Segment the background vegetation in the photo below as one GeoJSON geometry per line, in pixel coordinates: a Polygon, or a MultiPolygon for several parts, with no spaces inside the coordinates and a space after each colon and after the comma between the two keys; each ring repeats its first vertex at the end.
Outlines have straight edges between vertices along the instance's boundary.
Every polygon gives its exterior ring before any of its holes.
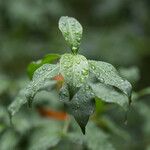
{"type": "Polygon", "coordinates": [[[73,143],[76,147],[75,149],[112,150],[110,149],[125,150],[150,150],[150,144],[150,90],[148,87],[150,86],[150,35],[150,1],[148,0],[119,0],[62,0],[0,0],[0,144],[1,150],[9,150],[13,147],[14,150],[21,149],[47,149],[71,149],[73,143]],[[78,19],[84,28],[83,38],[80,53],[85,55],[89,59],[101,60],[111,63],[117,67],[121,74],[129,80],[133,86],[133,102],[128,115],[128,124],[124,125],[124,112],[116,106],[97,103],[97,110],[91,119],[92,121],[89,123],[86,136],[82,136],[79,129],[71,118],[69,129],[66,124],[66,118],[57,118],[51,115],[46,118],[40,116],[42,108],[54,111],[65,111],[59,101],[55,90],[51,93],[41,93],[35,98],[38,98],[32,111],[25,106],[14,118],[14,126],[10,126],[7,110],[7,106],[13,101],[18,92],[28,81],[26,70],[28,64],[33,60],[37,60],[48,53],[58,53],[62,54],[69,50],[58,29],[58,19],[65,15],[74,17],[78,19]],[[59,131],[63,132],[60,137],[59,131]]]}

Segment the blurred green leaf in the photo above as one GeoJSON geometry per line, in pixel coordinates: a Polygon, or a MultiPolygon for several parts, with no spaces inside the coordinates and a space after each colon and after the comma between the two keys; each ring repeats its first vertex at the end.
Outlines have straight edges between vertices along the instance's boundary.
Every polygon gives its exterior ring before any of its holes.
{"type": "Polygon", "coordinates": [[[142,89],[141,92],[140,90],[138,94],[141,98],[143,96],[150,95],[150,87],[146,87],[148,88],[142,89]]]}
{"type": "Polygon", "coordinates": [[[115,150],[115,149],[111,143],[109,139],[109,135],[108,135],[101,130],[100,128],[96,127],[96,125],[94,123],[90,122],[89,123],[87,126],[87,133],[85,138],[86,138],[87,147],[91,150],[115,150]]]}
{"type": "Polygon", "coordinates": [[[128,80],[132,83],[134,84],[137,83],[137,82],[140,78],[140,73],[138,68],[137,67],[133,67],[127,68],[120,67],[119,70],[120,75],[128,80]]]}
{"type": "Polygon", "coordinates": [[[44,57],[42,60],[35,61],[37,62],[34,61],[29,64],[27,68],[27,72],[29,77],[31,78],[29,79],[32,79],[34,72],[40,67],[45,64],[49,64],[52,63],[60,58],[60,55],[58,54],[48,54],[45,56],[44,57]]]}
{"type": "Polygon", "coordinates": [[[46,150],[51,148],[57,145],[61,139],[60,132],[61,134],[60,129],[61,129],[59,125],[55,122],[51,122],[50,124],[45,124],[44,126],[36,128],[33,132],[30,137],[29,142],[28,150],[46,150]]]}
{"type": "Polygon", "coordinates": [[[19,135],[18,137],[17,133],[15,133],[15,131],[9,129],[3,133],[0,138],[0,149],[2,150],[6,150],[15,149],[18,147],[16,147],[18,143],[19,139],[19,135]]]}
{"type": "Polygon", "coordinates": [[[120,137],[124,140],[131,140],[131,136],[130,135],[126,130],[122,128],[116,123],[108,116],[102,116],[104,117],[100,118],[103,123],[106,123],[104,124],[108,127],[107,128],[109,131],[110,132],[120,137]]]}
{"type": "Polygon", "coordinates": [[[96,105],[96,114],[100,114],[105,111],[106,107],[105,104],[100,98],[96,97],[95,99],[96,105]]]}
{"type": "Polygon", "coordinates": [[[10,79],[5,76],[0,74],[0,95],[4,93],[4,92],[8,90],[10,83],[10,79]]]}

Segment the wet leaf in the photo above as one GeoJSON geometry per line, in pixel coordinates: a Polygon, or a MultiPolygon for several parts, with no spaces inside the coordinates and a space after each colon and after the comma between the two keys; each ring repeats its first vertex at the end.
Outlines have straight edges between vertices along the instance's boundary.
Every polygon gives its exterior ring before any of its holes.
{"type": "Polygon", "coordinates": [[[33,99],[37,92],[43,90],[49,90],[53,89],[56,83],[57,82],[51,79],[59,73],[59,67],[58,65],[46,64],[42,66],[40,68],[36,70],[33,76],[33,80],[29,83],[27,87],[20,91],[16,99],[12,102],[8,108],[8,110],[10,114],[10,116],[13,116],[16,112],[20,111],[19,110],[22,106],[23,105],[28,102],[29,106],[33,105],[32,104],[33,99]]]}
{"type": "Polygon", "coordinates": [[[80,55],[65,54],[63,55],[62,56],[60,60],[60,71],[62,75],[64,78],[65,82],[69,84],[71,86],[75,87],[79,87],[85,82],[88,77],[89,73],[89,68],[87,59],[84,56],[80,55]]]}
{"type": "Polygon", "coordinates": [[[132,87],[130,83],[126,80],[119,76],[118,72],[117,71],[111,64],[104,62],[100,61],[96,61],[90,60],[89,62],[90,68],[90,72],[97,78],[100,83],[101,83],[115,87],[119,90],[123,92],[125,94],[126,94],[129,99],[129,103],[131,100],[131,95],[132,87]]]}
{"type": "Polygon", "coordinates": [[[59,21],[59,28],[61,31],[65,39],[71,47],[73,50],[77,50],[80,44],[81,38],[82,38],[82,34],[83,30],[81,24],[74,18],[66,16],[67,17],[61,17],[59,21]]]}
{"type": "Polygon", "coordinates": [[[27,92],[26,89],[22,89],[12,103],[9,105],[8,110],[10,117],[11,120],[12,116],[16,114],[25,103],[27,103],[27,100],[25,96],[27,92]]]}
{"type": "Polygon", "coordinates": [[[45,64],[35,71],[35,73],[34,73],[32,81],[29,83],[26,89],[28,91],[26,95],[26,97],[30,106],[32,103],[32,101],[37,92],[43,90],[50,90],[55,87],[54,86],[56,83],[56,81],[52,80],[52,78],[59,74],[59,65],[55,64],[57,65],[51,64],[45,64]]]}
{"type": "Polygon", "coordinates": [[[68,112],[73,115],[75,119],[81,128],[84,135],[85,133],[85,128],[87,123],[89,119],[89,116],[94,112],[95,108],[94,94],[93,93],[91,88],[87,85],[83,85],[79,90],[73,97],[71,100],[70,97],[68,89],[64,87],[62,89],[60,92],[60,100],[64,102],[65,105],[68,112]]]}
{"type": "Polygon", "coordinates": [[[128,108],[128,103],[129,105],[128,99],[126,95],[120,91],[115,90],[112,86],[105,85],[101,83],[90,83],[90,85],[96,97],[100,98],[100,100],[101,100],[108,103],[112,103],[120,105],[123,109],[127,110],[128,108]]]}

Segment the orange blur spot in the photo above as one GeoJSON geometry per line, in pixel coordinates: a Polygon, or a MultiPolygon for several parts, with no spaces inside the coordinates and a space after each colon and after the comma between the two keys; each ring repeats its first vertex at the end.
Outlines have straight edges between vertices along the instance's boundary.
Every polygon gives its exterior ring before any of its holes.
{"type": "Polygon", "coordinates": [[[58,120],[63,121],[67,119],[69,118],[67,117],[69,117],[67,113],[63,112],[53,111],[55,110],[44,108],[39,108],[38,111],[39,112],[41,116],[49,118],[52,118],[58,120]]]}
{"type": "Polygon", "coordinates": [[[60,81],[64,81],[64,79],[62,75],[60,74],[56,76],[55,75],[54,80],[60,81]]]}
{"type": "Polygon", "coordinates": [[[57,89],[59,90],[62,86],[64,82],[64,79],[62,75],[60,74],[56,76],[53,78],[53,79],[57,81],[57,89]]]}

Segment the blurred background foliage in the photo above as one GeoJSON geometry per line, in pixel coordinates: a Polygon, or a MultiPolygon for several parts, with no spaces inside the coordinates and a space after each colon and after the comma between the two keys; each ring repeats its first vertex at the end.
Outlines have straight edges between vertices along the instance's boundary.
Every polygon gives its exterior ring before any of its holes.
{"type": "MultiPolygon", "coordinates": [[[[78,149],[96,149],[109,150],[114,149],[111,144],[107,141],[109,135],[105,135],[103,132],[111,135],[110,140],[117,150],[150,150],[150,99],[149,95],[150,91],[147,87],[150,86],[150,0],[91,0],[0,0],[0,146],[2,150],[10,150],[9,145],[17,145],[17,149],[33,149],[37,150],[36,144],[43,142],[43,138],[34,140],[34,136],[49,139],[46,144],[45,149],[51,147],[47,143],[52,143],[53,149],[70,149],[71,144],[78,145],[78,149]],[[134,88],[133,99],[133,104],[128,113],[128,125],[124,126],[121,110],[113,106],[106,106],[102,104],[97,104],[96,122],[97,127],[90,122],[89,129],[93,137],[88,132],[86,138],[82,142],[79,129],[73,124],[71,130],[72,131],[60,140],[56,133],[63,127],[62,123],[52,120],[46,120],[39,116],[36,109],[32,111],[25,108],[19,113],[14,120],[15,128],[10,126],[6,108],[15,97],[18,92],[28,81],[26,70],[28,64],[33,60],[37,60],[49,53],[59,53],[70,52],[61,34],[58,29],[58,21],[60,17],[65,15],[75,17],[80,21],[84,29],[82,44],[80,50],[81,54],[83,54],[89,59],[101,60],[111,63],[119,69],[120,74],[132,82],[134,88]],[[45,133],[49,133],[46,137],[39,132],[38,127],[45,133]],[[90,141],[97,141],[94,147],[90,145],[94,144],[90,141]],[[99,134],[95,131],[99,129],[99,134]],[[55,131],[49,130],[50,127],[55,131]]],[[[51,93],[37,96],[37,105],[45,105],[57,110],[63,110],[62,105],[58,102],[58,96],[55,91],[51,93]]]]}

